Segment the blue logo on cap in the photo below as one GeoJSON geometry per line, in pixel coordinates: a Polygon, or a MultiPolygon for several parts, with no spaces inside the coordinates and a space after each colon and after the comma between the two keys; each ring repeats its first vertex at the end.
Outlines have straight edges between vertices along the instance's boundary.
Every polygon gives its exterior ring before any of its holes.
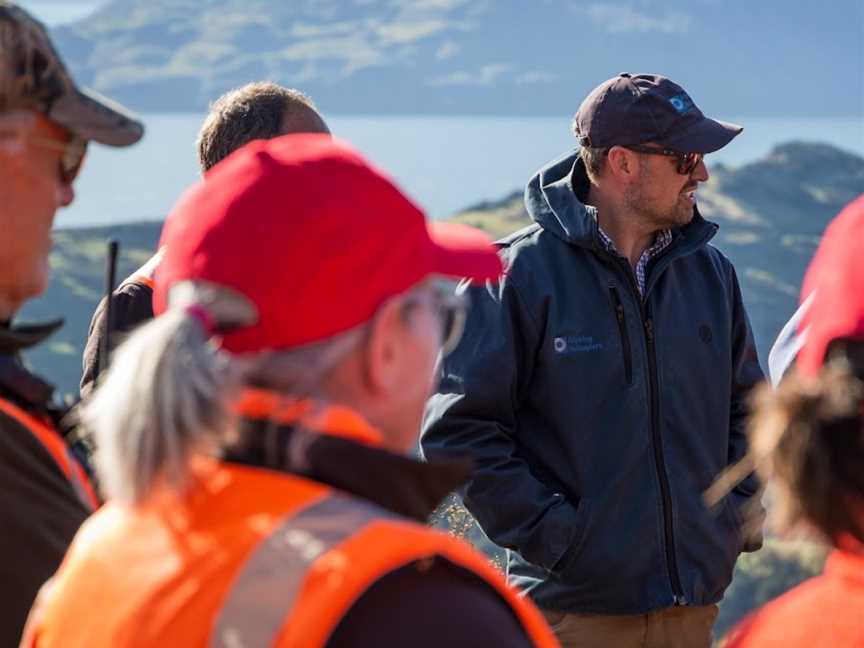
{"type": "Polygon", "coordinates": [[[668,100],[675,110],[681,115],[685,114],[695,107],[688,94],[682,93],[672,97],[668,100]]]}

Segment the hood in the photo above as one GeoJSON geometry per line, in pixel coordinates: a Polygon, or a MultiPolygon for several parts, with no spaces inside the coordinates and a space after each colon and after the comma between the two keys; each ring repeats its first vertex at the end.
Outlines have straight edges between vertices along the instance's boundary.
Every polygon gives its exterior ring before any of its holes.
{"type": "Polygon", "coordinates": [[[569,243],[592,248],[596,239],[597,224],[595,207],[581,203],[577,195],[587,192],[588,179],[577,148],[544,165],[530,180],[525,191],[525,202],[528,213],[533,220],[544,229],[569,243]]]}
{"type": "MultiPolygon", "coordinates": [[[[525,203],[527,211],[531,218],[546,231],[571,244],[587,248],[596,248],[599,244],[596,208],[582,203],[579,197],[587,195],[590,182],[577,147],[543,166],[530,180],[525,191],[525,203]]],[[[694,208],[694,216],[691,222],[675,231],[676,246],[690,251],[694,250],[712,238],[718,229],[717,225],[705,220],[699,213],[698,208],[694,208]]]]}

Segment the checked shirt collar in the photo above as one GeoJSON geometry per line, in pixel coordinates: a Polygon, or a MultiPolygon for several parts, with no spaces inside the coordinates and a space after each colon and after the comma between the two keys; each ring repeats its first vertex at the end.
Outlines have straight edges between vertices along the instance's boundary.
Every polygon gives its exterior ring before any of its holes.
{"type": "MultiPolygon", "coordinates": [[[[635,272],[637,285],[641,296],[644,297],[646,282],[646,270],[648,263],[665,249],[671,243],[673,238],[671,230],[667,229],[658,232],[652,245],[643,252],[636,265],[635,272]]],[[[621,256],[610,237],[598,226],[598,231],[600,239],[605,249],[611,253],[621,256]]]]}

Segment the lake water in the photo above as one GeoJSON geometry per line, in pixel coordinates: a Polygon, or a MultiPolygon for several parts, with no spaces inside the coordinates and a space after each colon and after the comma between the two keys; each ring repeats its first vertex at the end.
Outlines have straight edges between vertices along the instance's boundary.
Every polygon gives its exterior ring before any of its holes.
{"type": "MultiPolygon", "coordinates": [[[[551,118],[461,117],[408,116],[398,117],[336,116],[327,116],[332,132],[350,141],[374,161],[389,171],[407,192],[434,217],[445,217],[460,209],[486,199],[498,199],[523,186],[537,168],[575,144],[569,130],[569,117],[551,118]]],[[[74,204],[58,214],[57,225],[61,227],[129,222],[143,220],[162,220],[183,190],[198,178],[194,141],[204,115],[194,114],[145,114],[147,134],[137,146],[119,150],[93,145],[76,188],[78,195],[74,204]]],[[[791,140],[823,141],[864,156],[864,121],[856,119],[776,119],[731,117],[727,120],[745,125],[745,131],[724,149],[710,156],[709,163],[740,165],[764,156],[774,145],[791,140]]]]}

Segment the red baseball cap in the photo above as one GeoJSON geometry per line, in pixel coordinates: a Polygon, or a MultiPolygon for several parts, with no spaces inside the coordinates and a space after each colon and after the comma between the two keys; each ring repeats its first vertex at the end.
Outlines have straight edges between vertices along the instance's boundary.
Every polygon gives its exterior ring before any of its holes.
{"type": "Polygon", "coordinates": [[[802,301],[813,293],[813,300],[799,326],[799,332],[805,341],[796,359],[796,367],[802,374],[812,377],[818,374],[831,341],[840,338],[864,338],[864,193],[845,207],[827,228],[806,274],[802,289],[802,301]]]}
{"type": "Polygon", "coordinates": [[[427,223],[423,212],[399,191],[391,179],[346,143],[323,134],[294,134],[248,144],[214,167],[181,197],[165,223],[161,243],[167,250],[155,278],[154,307],[157,313],[165,312],[170,286],[185,280],[202,280],[233,288],[251,300],[259,311],[258,323],[225,334],[221,346],[235,353],[294,347],[330,337],[367,321],[384,301],[407,290],[432,274],[481,281],[497,279],[503,268],[490,239],[480,231],[464,225],[449,223],[427,223]]]}

